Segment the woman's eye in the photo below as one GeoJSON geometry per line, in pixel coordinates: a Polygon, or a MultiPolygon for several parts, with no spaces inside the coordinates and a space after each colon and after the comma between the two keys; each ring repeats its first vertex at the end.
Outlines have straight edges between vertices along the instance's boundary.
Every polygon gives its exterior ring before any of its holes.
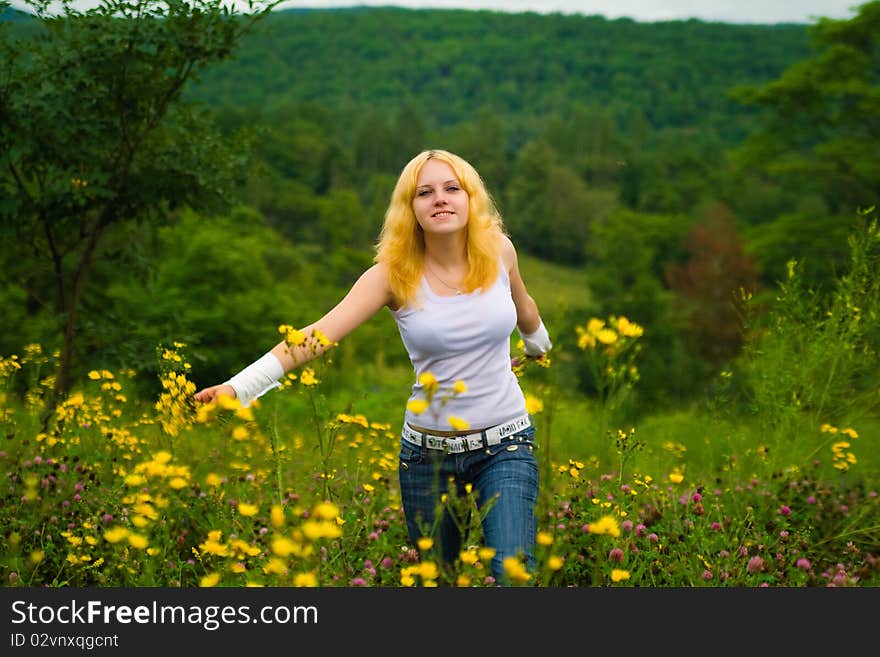
{"type": "Polygon", "coordinates": [[[425,196],[430,194],[431,193],[430,190],[421,190],[417,192],[417,196],[425,196]]]}
{"type": "Polygon", "coordinates": [[[459,191],[460,188],[457,186],[451,186],[447,188],[447,191],[453,192],[455,191],[459,191]]]}

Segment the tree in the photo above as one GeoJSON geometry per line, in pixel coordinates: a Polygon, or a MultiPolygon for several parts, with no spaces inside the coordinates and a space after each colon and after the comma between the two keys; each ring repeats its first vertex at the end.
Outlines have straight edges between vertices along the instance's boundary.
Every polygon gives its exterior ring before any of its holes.
{"type": "MultiPolygon", "coordinates": [[[[147,231],[167,221],[177,207],[206,207],[229,200],[245,162],[242,144],[223,138],[202,109],[182,98],[182,92],[204,67],[230,58],[240,38],[275,4],[249,0],[244,14],[219,0],[103,0],[98,7],[80,12],[65,0],[58,15],[50,13],[48,0],[24,0],[35,16],[23,30],[7,26],[0,35],[2,62],[0,85],[0,233],[5,243],[18,245],[13,258],[5,259],[6,276],[25,291],[34,307],[49,307],[57,318],[61,336],[60,362],[50,407],[69,391],[81,309],[89,273],[97,259],[110,255],[101,249],[102,241],[135,225],[147,231]]],[[[0,10],[9,5],[0,0],[0,10]]]]}
{"type": "Polygon", "coordinates": [[[589,189],[582,179],[567,165],[558,163],[555,151],[543,141],[534,141],[523,147],[517,157],[507,193],[505,217],[512,235],[525,250],[533,255],[562,264],[580,265],[585,261],[585,250],[591,223],[607,215],[617,203],[613,192],[589,189]]]}
{"type": "Polygon", "coordinates": [[[855,17],[849,20],[821,19],[810,27],[814,56],[790,66],[778,79],[758,88],[742,88],[735,94],[743,103],[768,109],[762,126],[752,134],[739,154],[744,168],[758,167],[769,176],[787,182],[797,189],[806,179],[814,189],[821,190],[830,209],[848,216],[855,208],[875,205],[880,195],[880,154],[876,146],[880,137],[880,0],[861,5],[855,17]]]}
{"type": "Polygon", "coordinates": [[[743,343],[742,294],[754,294],[757,284],[757,269],[752,259],[745,251],[736,231],[734,218],[727,206],[715,203],[707,209],[705,221],[693,227],[685,239],[690,256],[686,263],[671,265],[667,268],[667,279],[671,289],[676,293],[676,302],[686,334],[691,338],[690,346],[703,358],[714,365],[727,363],[738,354],[743,343]]]}

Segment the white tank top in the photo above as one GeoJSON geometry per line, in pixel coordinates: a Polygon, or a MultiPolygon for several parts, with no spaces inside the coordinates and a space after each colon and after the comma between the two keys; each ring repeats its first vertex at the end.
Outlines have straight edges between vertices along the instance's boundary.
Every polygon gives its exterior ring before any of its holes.
{"type": "Polygon", "coordinates": [[[438,380],[439,386],[429,407],[419,415],[407,408],[405,418],[408,423],[428,429],[449,431],[454,429],[447,417],[454,416],[467,422],[472,429],[479,429],[494,426],[525,413],[525,399],[516,377],[511,368],[510,337],[516,325],[516,311],[511,294],[508,273],[501,261],[497,279],[488,290],[453,296],[442,296],[435,293],[423,276],[419,295],[420,307],[416,304],[405,306],[392,312],[416,375],[410,400],[427,399],[419,379],[422,374],[429,372],[438,380]],[[453,387],[459,379],[467,387],[464,393],[453,395],[453,387]]]}

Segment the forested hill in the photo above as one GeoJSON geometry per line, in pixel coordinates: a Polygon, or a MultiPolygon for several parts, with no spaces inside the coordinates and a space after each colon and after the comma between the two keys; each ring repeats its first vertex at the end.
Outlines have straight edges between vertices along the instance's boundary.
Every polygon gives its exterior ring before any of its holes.
{"type": "Polygon", "coordinates": [[[654,131],[666,128],[707,130],[726,144],[739,142],[749,129],[749,111],[729,98],[729,91],[737,85],[767,82],[810,52],[806,26],[790,24],[773,26],[708,23],[695,20],[647,23],[593,16],[458,10],[354,9],[277,11],[265,19],[239,49],[235,60],[207,70],[196,93],[213,104],[270,110],[307,101],[329,108],[349,126],[369,108],[381,113],[397,112],[404,101],[417,110],[426,125],[446,127],[470,120],[485,108],[507,126],[514,148],[528,139],[547,116],[566,115],[575,104],[603,107],[619,128],[654,131]]]}
{"type": "MultiPolygon", "coordinates": [[[[0,260],[0,297],[10,300],[0,326],[8,351],[20,348],[22,334],[35,341],[78,334],[88,364],[116,356],[141,368],[155,361],[154,345],[169,335],[199,346],[217,379],[231,362],[245,362],[269,325],[304,325],[335,302],[372,260],[374,242],[402,165],[423,148],[447,148],[473,162],[484,178],[525,263],[550,262],[556,269],[527,273],[544,300],[571,274],[567,297],[545,307],[561,337],[587,318],[624,314],[650,329],[639,385],[661,394],[672,379],[696,392],[740,349],[744,330],[731,293],[754,290],[763,304],[796,261],[809,289],[828,289],[845,264],[854,212],[877,204],[876,64],[880,1],[874,0],[851,21],[769,26],[680,21],[649,23],[574,15],[390,8],[287,11],[262,16],[226,60],[227,14],[205,14],[183,2],[177,24],[141,15],[124,24],[110,6],[91,20],[0,24],[5,67],[0,92],[0,138],[10,163],[0,174],[1,218],[21,247],[0,260]],[[87,290],[77,325],[65,291],[87,290]],[[94,250],[108,215],[123,222],[94,250]],[[87,289],[69,275],[87,271],[95,257],[87,289]],[[151,137],[131,140],[133,120],[151,137]],[[141,148],[121,177],[117,165],[141,148]],[[201,76],[181,87],[180,71],[201,76]],[[192,111],[195,98],[215,112],[192,111]],[[232,206],[209,203],[222,193],[232,206]],[[182,87],[185,99],[167,95],[182,87]]],[[[364,340],[364,350],[390,340],[364,340]]]]}

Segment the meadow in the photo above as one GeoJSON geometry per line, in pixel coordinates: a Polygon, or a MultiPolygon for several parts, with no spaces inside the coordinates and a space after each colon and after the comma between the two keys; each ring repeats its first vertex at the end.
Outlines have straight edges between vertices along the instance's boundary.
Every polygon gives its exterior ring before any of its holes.
{"type": "MultiPolygon", "coordinates": [[[[470,495],[443,500],[468,533],[467,545],[452,569],[443,569],[433,558],[431,539],[408,545],[397,485],[399,429],[413,371],[406,368],[365,363],[357,372],[338,366],[331,350],[247,408],[227,397],[214,404],[196,405],[188,345],[173,341],[157,349],[161,378],[153,399],[139,392],[137,371],[96,369],[49,415],[43,409],[57,356],[34,343],[0,360],[3,389],[2,504],[0,508],[0,574],[7,587],[242,587],[247,586],[364,587],[497,586],[487,570],[492,551],[482,544],[477,510],[470,495]]],[[[794,274],[738,363],[722,371],[703,402],[635,417],[626,409],[638,391],[639,344],[651,329],[623,316],[589,317],[543,361],[526,360],[514,338],[510,350],[537,429],[543,493],[538,506],[537,567],[530,571],[515,559],[506,564],[507,585],[537,587],[861,587],[880,585],[880,512],[876,370],[858,387],[841,384],[871,359],[878,296],[876,278],[860,276],[877,265],[878,229],[874,221],[854,246],[854,264],[825,302],[796,289],[794,274]],[[595,394],[580,393],[555,374],[563,362],[579,362],[594,374],[595,394]]],[[[442,412],[443,396],[438,390],[423,412],[442,412]]],[[[292,326],[278,327],[291,340],[292,326]]]]}

